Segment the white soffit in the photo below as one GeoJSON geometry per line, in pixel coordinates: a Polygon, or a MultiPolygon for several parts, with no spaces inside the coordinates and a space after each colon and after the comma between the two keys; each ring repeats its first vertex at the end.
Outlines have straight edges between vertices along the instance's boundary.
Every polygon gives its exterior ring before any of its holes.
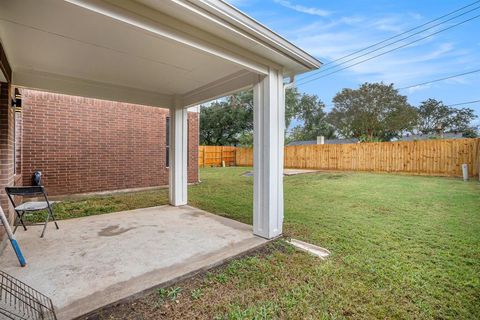
{"type": "Polygon", "coordinates": [[[322,63],[314,57],[309,54],[265,26],[224,1],[220,0],[174,0],[168,1],[146,0],[136,0],[152,8],[159,10],[188,23],[245,48],[282,66],[286,75],[303,73],[320,67],[322,63]]]}
{"type": "Polygon", "coordinates": [[[154,105],[165,106],[178,97],[186,99],[189,105],[243,88],[254,83],[259,75],[266,75],[269,67],[283,70],[285,75],[301,73],[318,67],[321,63],[258,23],[222,1],[214,0],[165,0],[159,1],[147,0],[131,1],[73,0],[59,1],[16,0],[0,2],[0,35],[13,70],[13,84],[21,86],[99,98],[154,105]]]}
{"type": "MultiPolygon", "coordinates": [[[[58,82],[62,77],[73,84],[76,78],[103,91],[102,87],[115,86],[127,91],[131,88],[162,95],[181,95],[243,70],[240,66],[227,60],[154,35],[119,21],[66,2],[52,1],[17,0],[19,1],[2,1],[0,13],[0,35],[14,72],[14,83],[19,80],[26,83],[15,84],[29,86],[33,83],[44,83],[43,79],[51,78],[58,82]]],[[[33,85],[39,89],[51,89],[33,85]]]]}

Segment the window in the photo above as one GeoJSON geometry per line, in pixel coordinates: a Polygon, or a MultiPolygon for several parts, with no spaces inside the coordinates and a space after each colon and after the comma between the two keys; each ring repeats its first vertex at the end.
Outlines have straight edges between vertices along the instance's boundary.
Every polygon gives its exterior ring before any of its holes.
{"type": "Polygon", "coordinates": [[[17,87],[14,92],[16,96],[12,102],[13,112],[13,153],[14,175],[21,174],[22,146],[22,140],[21,142],[22,134],[22,117],[21,113],[22,103],[20,91],[17,87]]]}
{"type": "Polygon", "coordinates": [[[168,169],[169,165],[169,155],[170,137],[170,117],[167,116],[166,119],[166,145],[166,166],[168,169]]]}

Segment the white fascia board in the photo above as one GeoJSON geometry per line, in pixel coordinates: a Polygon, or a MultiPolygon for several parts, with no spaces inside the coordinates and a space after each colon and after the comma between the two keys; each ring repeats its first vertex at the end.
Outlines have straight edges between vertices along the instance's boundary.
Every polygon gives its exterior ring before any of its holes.
{"type": "Polygon", "coordinates": [[[172,105],[174,99],[173,95],[162,94],[129,87],[114,85],[49,73],[30,70],[15,69],[13,73],[13,79],[12,83],[16,86],[66,94],[106,100],[123,102],[167,108],[172,105]]]}
{"type": "Polygon", "coordinates": [[[193,106],[188,108],[188,112],[192,112],[199,113],[200,111],[200,105],[195,105],[193,106]]]}
{"type": "Polygon", "coordinates": [[[177,3],[188,4],[192,7],[196,6],[208,11],[211,15],[212,19],[216,18],[216,22],[226,27],[227,23],[230,25],[230,29],[238,32],[238,28],[246,35],[251,36],[251,40],[261,44],[261,45],[272,48],[278,52],[287,56],[292,60],[311,70],[317,69],[321,67],[322,63],[317,59],[287,40],[264,25],[255,20],[233,6],[223,1],[215,0],[172,0],[177,3]]]}
{"type": "Polygon", "coordinates": [[[189,107],[237,92],[250,87],[259,82],[262,77],[247,71],[241,71],[220,79],[209,84],[191,91],[181,96],[182,106],[185,107],[189,107]]]}
{"type": "MultiPolygon", "coordinates": [[[[66,0],[67,2],[103,15],[130,25],[144,31],[164,39],[168,39],[218,57],[236,64],[246,69],[257,73],[266,75],[268,72],[268,67],[244,56],[236,53],[232,50],[228,50],[212,43],[190,34],[180,31],[181,27],[177,28],[173,28],[167,25],[141,15],[134,12],[106,2],[97,0],[66,0]]],[[[130,4],[133,9],[142,9],[135,7],[135,3],[124,2],[124,4],[130,4]]],[[[174,24],[172,20],[165,17],[164,21],[169,20],[170,23],[174,24]]],[[[175,24],[179,24],[178,20],[175,24]]]]}

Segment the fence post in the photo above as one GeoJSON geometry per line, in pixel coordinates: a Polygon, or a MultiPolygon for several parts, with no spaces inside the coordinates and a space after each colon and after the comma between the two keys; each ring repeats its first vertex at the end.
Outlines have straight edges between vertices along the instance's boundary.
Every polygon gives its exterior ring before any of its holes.
{"type": "Polygon", "coordinates": [[[224,167],[223,166],[223,154],[224,146],[222,146],[221,149],[221,157],[220,166],[224,167]]]}
{"type": "Polygon", "coordinates": [[[205,168],[206,164],[206,146],[203,146],[203,168],[205,168]]]}
{"type": "Polygon", "coordinates": [[[476,141],[476,153],[474,156],[473,163],[474,169],[476,166],[479,182],[480,180],[480,138],[477,138],[476,141]]]}

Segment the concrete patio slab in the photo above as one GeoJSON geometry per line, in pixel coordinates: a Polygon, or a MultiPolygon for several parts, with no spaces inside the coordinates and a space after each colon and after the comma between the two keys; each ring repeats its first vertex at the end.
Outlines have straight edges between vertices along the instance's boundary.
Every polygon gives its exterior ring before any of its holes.
{"type": "Polygon", "coordinates": [[[266,243],[264,239],[254,236],[250,226],[188,206],[176,207],[162,206],[60,221],[60,230],[55,230],[53,224],[49,225],[45,238],[39,238],[40,228],[32,227],[26,232],[18,228],[17,237],[27,260],[27,267],[21,269],[11,248],[6,248],[0,258],[0,269],[24,282],[52,298],[59,319],[72,319],[96,309],[165,283],[217,265],[237,255],[266,243]]]}

